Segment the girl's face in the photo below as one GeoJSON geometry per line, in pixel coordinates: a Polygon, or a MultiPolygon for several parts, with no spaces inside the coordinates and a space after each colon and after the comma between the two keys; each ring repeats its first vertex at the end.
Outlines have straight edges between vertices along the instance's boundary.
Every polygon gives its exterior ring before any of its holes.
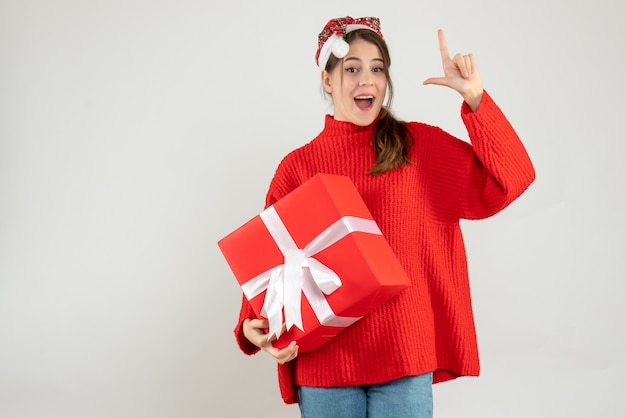
{"type": "Polygon", "coordinates": [[[384,64],[382,56],[377,46],[362,39],[356,39],[350,45],[349,52],[330,73],[326,71],[322,71],[322,81],[325,91],[332,96],[335,120],[349,122],[361,126],[370,125],[377,117],[382,107],[386,92],[387,80],[384,71],[384,64]]]}

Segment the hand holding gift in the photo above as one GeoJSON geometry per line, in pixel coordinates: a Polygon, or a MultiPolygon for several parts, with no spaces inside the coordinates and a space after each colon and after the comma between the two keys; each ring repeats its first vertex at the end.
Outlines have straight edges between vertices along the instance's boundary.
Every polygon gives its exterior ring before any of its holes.
{"type": "MultiPolygon", "coordinates": [[[[279,364],[283,364],[294,359],[298,354],[298,347],[295,341],[293,341],[286,347],[282,349],[279,349],[273,346],[272,343],[276,337],[275,336],[268,340],[268,335],[265,330],[269,327],[269,322],[264,319],[247,319],[244,321],[243,328],[244,334],[249,341],[274,357],[279,364]]],[[[282,329],[286,329],[285,325],[282,329]]]]}

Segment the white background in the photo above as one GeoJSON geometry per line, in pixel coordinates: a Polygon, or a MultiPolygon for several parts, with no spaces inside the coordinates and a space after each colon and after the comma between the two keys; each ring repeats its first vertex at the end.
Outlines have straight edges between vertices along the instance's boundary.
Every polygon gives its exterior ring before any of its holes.
{"type": "Polygon", "coordinates": [[[330,17],[378,15],[392,54],[397,116],[435,124],[465,139],[459,115],[460,97],[443,87],[420,85],[424,79],[441,74],[436,29],[444,28],[451,52],[474,52],[486,87],[519,132],[536,166],[537,180],[523,197],[495,218],[464,224],[482,363],[482,375],[435,386],[435,417],[624,417],[623,376],[625,372],[625,217],[626,173],[624,167],[625,26],[619,0],[545,1],[454,0],[446,2],[334,1],[96,0],[1,0],[0,5],[0,416],[8,418],[53,417],[297,417],[298,407],[281,404],[273,361],[266,355],[246,357],[237,349],[232,332],[239,309],[240,291],[215,242],[259,212],[272,174],[282,155],[316,136],[330,107],[321,96],[314,56],[317,34],[330,17]]]}

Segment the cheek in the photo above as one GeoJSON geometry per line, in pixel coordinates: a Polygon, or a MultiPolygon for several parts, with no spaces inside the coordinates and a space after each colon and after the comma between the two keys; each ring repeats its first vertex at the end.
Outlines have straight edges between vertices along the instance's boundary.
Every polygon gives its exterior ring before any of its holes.
{"type": "Polygon", "coordinates": [[[380,92],[386,92],[387,86],[387,84],[386,79],[381,79],[378,83],[377,81],[377,86],[380,92]]]}
{"type": "Polygon", "coordinates": [[[348,75],[344,75],[343,80],[343,87],[344,91],[351,91],[358,87],[359,82],[357,77],[349,74],[348,75]]]}

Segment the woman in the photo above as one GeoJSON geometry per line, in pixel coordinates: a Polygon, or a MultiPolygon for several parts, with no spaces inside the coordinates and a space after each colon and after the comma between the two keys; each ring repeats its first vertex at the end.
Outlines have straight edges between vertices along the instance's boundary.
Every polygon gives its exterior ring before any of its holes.
{"type": "Polygon", "coordinates": [[[341,174],[352,179],[387,240],[412,281],[412,286],[339,334],[316,351],[299,355],[296,342],[279,351],[266,340],[267,321],[258,319],[244,298],[235,334],[241,349],[249,355],[264,349],[277,360],[281,393],[286,403],[298,402],[304,417],[432,417],[432,384],[464,376],[478,376],[479,364],[465,252],[459,220],[487,218],[505,208],[529,186],[535,175],[530,159],[512,127],[483,87],[472,54],[449,56],[443,32],[438,32],[444,76],[425,80],[424,84],[442,85],[456,90],[463,98],[461,114],[472,145],[453,137],[439,128],[416,122],[405,123],[395,119],[389,109],[393,88],[389,74],[390,58],[377,18],[344,18],[330,20],[320,35],[316,60],[320,68],[322,86],[333,102],[333,116],[326,115],[324,130],[309,143],[293,151],[282,160],[269,187],[266,205],[271,205],[317,173],[341,174]]]}

